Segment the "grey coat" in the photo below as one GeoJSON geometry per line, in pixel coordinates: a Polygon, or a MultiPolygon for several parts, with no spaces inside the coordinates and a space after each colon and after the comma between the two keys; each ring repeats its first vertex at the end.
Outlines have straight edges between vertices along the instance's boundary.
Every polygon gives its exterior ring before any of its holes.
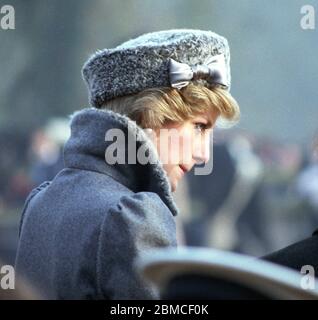
{"type": "Polygon", "coordinates": [[[16,273],[25,276],[46,298],[55,299],[149,299],[158,298],[157,292],[147,283],[138,276],[134,269],[134,259],[145,251],[160,247],[176,246],[175,216],[177,211],[171,195],[169,183],[160,163],[157,159],[152,145],[143,131],[127,118],[116,113],[91,108],[82,110],[73,116],[71,126],[71,136],[65,146],[64,153],[65,168],[50,182],[46,182],[31,192],[24,207],[20,227],[20,236],[16,262],[16,273]],[[131,135],[138,140],[137,145],[145,144],[156,163],[144,165],[138,164],[122,164],[108,165],[105,160],[105,149],[113,142],[105,141],[105,132],[111,128],[119,128],[125,131],[125,137],[131,135]]]}

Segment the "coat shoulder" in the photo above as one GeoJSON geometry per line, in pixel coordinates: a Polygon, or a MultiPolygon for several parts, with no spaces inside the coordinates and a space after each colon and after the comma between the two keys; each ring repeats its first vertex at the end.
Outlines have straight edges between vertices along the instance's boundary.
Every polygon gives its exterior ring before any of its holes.
{"type": "Polygon", "coordinates": [[[135,274],[133,270],[133,262],[140,252],[151,248],[176,245],[174,219],[170,211],[157,194],[149,192],[135,193],[109,176],[93,171],[73,169],[65,169],[52,181],[33,191],[26,203],[21,224],[21,231],[16,262],[17,271],[29,278],[32,283],[48,298],[68,299],[99,298],[111,297],[124,298],[150,298],[155,296],[148,287],[135,274]]]}

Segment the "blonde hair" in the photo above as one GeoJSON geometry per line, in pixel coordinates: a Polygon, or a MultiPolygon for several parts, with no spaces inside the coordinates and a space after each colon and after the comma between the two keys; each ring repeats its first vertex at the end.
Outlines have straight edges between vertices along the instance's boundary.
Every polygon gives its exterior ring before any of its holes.
{"type": "Polygon", "coordinates": [[[222,120],[226,120],[227,124],[233,124],[239,120],[240,112],[238,104],[228,91],[220,87],[214,87],[208,88],[203,85],[191,83],[180,90],[169,87],[153,88],[147,89],[136,94],[116,98],[105,103],[101,108],[113,111],[127,116],[138,124],[141,128],[150,128],[154,129],[161,128],[165,123],[170,122],[180,123],[207,111],[218,111],[222,120]]]}

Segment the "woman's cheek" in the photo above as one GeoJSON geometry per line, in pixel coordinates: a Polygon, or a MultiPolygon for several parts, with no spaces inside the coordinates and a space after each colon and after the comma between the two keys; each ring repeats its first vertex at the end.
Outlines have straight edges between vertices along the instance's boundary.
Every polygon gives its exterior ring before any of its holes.
{"type": "Polygon", "coordinates": [[[194,136],[191,134],[186,134],[185,136],[184,134],[181,140],[180,156],[181,162],[184,164],[188,164],[188,165],[192,163],[192,157],[194,146],[194,136]]]}

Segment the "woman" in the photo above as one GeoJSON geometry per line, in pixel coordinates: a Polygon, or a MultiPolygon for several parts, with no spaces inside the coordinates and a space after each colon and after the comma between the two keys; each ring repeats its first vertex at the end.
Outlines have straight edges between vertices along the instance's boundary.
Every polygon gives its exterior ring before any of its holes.
{"type": "Polygon", "coordinates": [[[134,261],[142,252],[160,247],[176,246],[175,218],[177,211],[171,193],[177,188],[178,182],[195,164],[208,162],[209,157],[208,150],[211,129],[219,117],[234,122],[239,116],[238,105],[229,93],[230,83],[229,49],[226,39],[212,32],[195,30],[169,30],[144,35],[126,42],[116,48],[99,51],[85,63],[82,74],[88,86],[92,108],[81,110],[72,117],[71,136],[65,146],[64,153],[65,168],[51,182],[47,182],[32,191],[26,202],[20,226],[20,238],[16,262],[16,270],[28,279],[48,299],[137,299],[158,298],[157,292],[134,272],[134,261]],[[177,137],[172,144],[168,141],[177,137]]]}

